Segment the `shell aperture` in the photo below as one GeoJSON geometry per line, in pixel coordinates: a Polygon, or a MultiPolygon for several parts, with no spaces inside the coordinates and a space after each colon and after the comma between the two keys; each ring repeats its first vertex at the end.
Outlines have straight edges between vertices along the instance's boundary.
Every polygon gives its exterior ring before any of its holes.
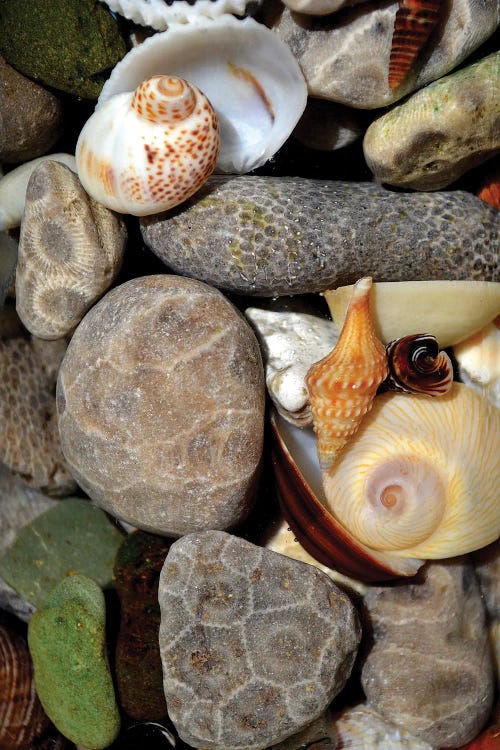
{"type": "Polygon", "coordinates": [[[305,379],[310,397],[319,458],[323,471],[328,471],[334,463],[338,454],[349,439],[357,430],[364,416],[370,408],[378,388],[388,374],[387,360],[384,347],[375,335],[371,319],[369,297],[372,281],[370,277],[359,280],[354,288],[344,324],[337,343],[332,352],[310,368],[305,379]]]}
{"type": "Polygon", "coordinates": [[[112,210],[142,216],[167,210],[186,200],[200,188],[214,169],[219,149],[219,132],[217,118],[209,101],[199,89],[185,80],[172,76],[152,76],[140,84],[135,91],[116,95],[94,112],[81,131],[76,148],[76,160],[79,177],[85,189],[93,198],[112,210]]]}

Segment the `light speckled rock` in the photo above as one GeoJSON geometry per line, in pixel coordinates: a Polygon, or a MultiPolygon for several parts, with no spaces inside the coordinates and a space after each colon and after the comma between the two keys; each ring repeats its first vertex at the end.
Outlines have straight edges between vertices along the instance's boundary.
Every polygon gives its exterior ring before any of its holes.
{"type": "Polygon", "coordinates": [[[0,162],[18,162],[35,158],[47,152],[60,136],[62,129],[62,104],[56,96],[16,71],[0,55],[0,162]]]}
{"type": "Polygon", "coordinates": [[[500,682],[500,540],[474,553],[473,558],[489,617],[490,640],[492,645],[497,681],[500,682]]]}
{"type": "Polygon", "coordinates": [[[284,739],[317,718],[342,688],[351,670],[360,637],[358,617],[347,596],[316,568],[288,559],[223,532],[208,531],[189,535],[172,544],[160,576],[159,601],[161,610],[160,647],[163,665],[165,694],[170,716],[183,740],[192,745],[210,750],[257,750],[284,739]]]}
{"type": "Polygon", "coordinates": [[[300,178],[240,176],[211,178],[194,199],[189,201],[179,210],[141,219],[141,229],[146,244],[173,270],[231,291],[264,296],[295,294],[318,291],[357,281],[361,276],[370,275],[377,281],[448,279],[500,280],[498,252],[500,213],[471,194],[460,191],[410,195],[392,192],[375,184],[326,181],[300,178]]]}
{"type": "Polygon", "coordinates": [[[262,451],[265,390],[262,362],[257,341],[247,321],[220,292],[204,284],[177,276],[156,275],[135,279],[113,289],[88,312],[74,334],[59,372],[57,403],[62,448],[71,470],[84,490],[107,511],[141,529],[171,537],[206,528],[229,528],[242,520],[253,504],[262,451]]]}
{"type": "MultiPolygon", "coordinates": [[[[55,397],[56,374],[32,342],[23,338],[0,340],[0,458],[12,471],[21,476],[27,484],[53,495],[69,495],[76,489],[76,484],[69,471],[61,450],[57,425],[55,397]]],[[[62,342],[50,342],[49,347],[49,362],[54,354],[54,344],[58,350],[62,342]]]]}
{"type": "Polygon", "coordinates": [[[123,220],[87,195],[78,178],[69,168],[60,163],[48,160],[36,167],[29,180],[19,242],[19,258],[16,273],[16,305],[19,316],[30,332],[43,339],[55,339],[65,336],[73,330],[90,307],[109,287],[120,269],[126,238],[126,230],[123,220]]]}
{"type": "Polygon", "coordinates": [[[470,54],[495,31],[498,23],[497,0],[452,0],[410,73],[399,87],[390,90],[388,83],[389,62],[394,22],[398,4],[389,0],[380,0],[347,9],[341,13],[321,18],[293,14],[288,8],[269,2],[266,21],[291,48],[297,59],[307,82],[310,95],[333,100],[350,106],[368,109],[386,106],[407,94],[448,73],[470,54]]]}
{"type": "Polygon", "coordinates": [[[367,704],[362,704],[343,711],[333,719],[333,726],[339,736],[339,748],[346,750],[433,750],[433,746],[428,743],[413,736],[408,732],[387,721],[367,704]]]}
{"type": "MultiPolygon", "coordinates": [[[[58,501],[53,500],[40,492],[29,487],[4,466],[0,462],[0,558],[13,543],[19,530],[50,508],[57,506],[58,501]]],[[[25,601],[20,595],[0,578],[0,608],[12,613],[26,622],[34,611],[34,606],[25,601]]]]}
{"type": "Polygon", "coordinates": [[[418,738],[438,747],[459,747],[475,737],[487,721],[491,709],[494,685],[486,619],[478,583],[472,566],[459,558],[439,564],[427,564],[422,582],[401,584],[393,587],[373,587],[364,598],[373,628],[374,643],[362,668],[362,684],[369,703],[388,720],[412,733],[418,738]]]}
{"type": "Polygon", "coordinates": [[[422,190],[435,190],[445,188],[467,171],[494,155],[500,150],[500,51],[472,65],[432,83],[372,123],[366,132],[363,143],[364,154],[368,165],[379,182],[422,190]]]}

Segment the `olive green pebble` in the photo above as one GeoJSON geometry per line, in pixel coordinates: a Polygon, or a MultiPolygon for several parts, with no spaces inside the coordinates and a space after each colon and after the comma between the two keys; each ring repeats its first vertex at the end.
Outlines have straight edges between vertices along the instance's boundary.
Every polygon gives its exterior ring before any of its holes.
{"type": "Polygon", "coordinates": [[[43,606],[31,618],[28,630],[28,644],[33,661],[36,692],[47,714],[59,731],[71,741],[90,750],[101,750],[113,742],[119,732],[120,720],[115,698],[113,684],[107,660],[105,638],[105,603],[103,593],[97,584],[88,577],[79,574],[65,578],[53,589],[43,606]]]}
{"type": "Polygon", "coordinates": [[[117,23],[106,7],[95,0],[79,0],[75,3],[64,0],[2,0],[0,4],[0,50],[9,64],[30,78],[57,89],[85,98],[97,99],[109,71],[126,54],[126,47],[117,23]]]}
{"type": "Polygon", "coordinates": [[[43,605],[45,599],[56,584],[67,576],[78,572],[88,576],[104,588],[112,585],[114,559],[125,535],[110,521],[104,512],[85,499],[67,498],[36,518],[19,532],[13,544],[0,559],[0,576],[29,602],[36,607],[43,605]]]}

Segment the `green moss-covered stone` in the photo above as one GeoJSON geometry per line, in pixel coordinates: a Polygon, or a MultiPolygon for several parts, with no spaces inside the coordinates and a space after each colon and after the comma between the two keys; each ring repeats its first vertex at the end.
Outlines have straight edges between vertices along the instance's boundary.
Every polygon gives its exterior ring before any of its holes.
{"type": "Polygon", "coordinates": [[[0,560],[0,576],[28,601],[36,607],[40,607],[53,587],[64,578],[77,572],[87,575],[104,588],[112,583],[113,565],[117,550],[123,540],[123,535],[108,519],[105,513],[84,499],[67,498],[39,516],[19,532],[15,541],[0,560]]]}
{"type": "Polygon", "coordinates": [[[33,616],[29,623],[28,636],[29,647],[34,665],[36,691],[47,714],[61,733],[77,745],[82,745],[89,750],[101,750],[113,742],[119,731],[120,721],[107,659],[105,643],[105,605],[103,593],[97,584],[89,578],[78,574],[64,579],[52,590],[44,605],[33,616]]]}
{"type": "Polygon", "coordinates": [[[115,583],[120,600],[120,627],[116,650],[115,663],[118,695],[121,707],[131,717],[140,721],[150,721],[159,720],[167,714],[163,688],[163,678],[158,636],[160,621],[160,610],[158,602],[158,590],[159,576],[171,542],[167,539],[143,532],[137,531],[126,538],[119,549],[115,563],[115,583]]]}
{"type": "Polygon", "coordinates": [[[116,22],[105,6],[95,0],[79,0],[75,3],[64,0],[22,0],[3,0],[0,4],[0,52],[11,65],[29,77],[60,90],[86,98],[97,98],[109,71],[126,53],[125,43],[120,33],[116,22]]]}

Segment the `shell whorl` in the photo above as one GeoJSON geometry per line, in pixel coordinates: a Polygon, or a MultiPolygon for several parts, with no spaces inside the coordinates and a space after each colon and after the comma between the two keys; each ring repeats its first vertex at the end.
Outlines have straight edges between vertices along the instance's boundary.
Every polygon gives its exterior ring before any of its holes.
{"type": "Polygon", "coordinates": [[[408,393],[419,393],[431,396],[440,396],[445,394],[451,389],[453,381],[453,366],[449,356],[444,351],[440,351],[437,339],[429,334],[413,334],[391,341],[386,347],[389,369],[389,376],[383,385],[388,389],[392,389],[408,393]]]}
{"type": "Polygon", "coordinates": [[[443,0],[400,0],[395,20],[390,57],[388,80],[389,87],[393,89],[400,85],[406,77],[439,20],[439,16],[443,0]]]}
{"type": "Polygon", "coordinates": [[[450,392],[438,399],[393,393],[386,393],[378,396],[370,413],[365,418],[355,438],[338,459],[334,472],[324,476],[323,481],[329,510],[353,536],[368,547],[403,557],[438,559],[464,554],[484,546],[495,540],[500,532],[500,517],[498,513],[498,498],[500,494],[500,412],[482,397],[462,384],[454,383],[450,392]]]}
{"type": "Polygon", "coordinates": [[[306,382],[310,397],[319,459],[322,470],[327,471],[332,467],[339,452],[358,428],[364,416],[370,409],[378,387],[388,374],[387,358],[384,347],[375,335],[371,318],[369,298],[372,282],[371,278],[363,278],[355,285],[342,330],[336,345],[330,354],[312,366],[307,373],[306,382]]]}
{"type": "Polygon", "coordinates": [[[159,75],[151,77],[140,84],[134,92],[131,105],[138,115],[152,122],[177,124],[191,115],[196,107],[197,99],[195,91],[190,83],[182,79],[172,76],[159,75]]]}

